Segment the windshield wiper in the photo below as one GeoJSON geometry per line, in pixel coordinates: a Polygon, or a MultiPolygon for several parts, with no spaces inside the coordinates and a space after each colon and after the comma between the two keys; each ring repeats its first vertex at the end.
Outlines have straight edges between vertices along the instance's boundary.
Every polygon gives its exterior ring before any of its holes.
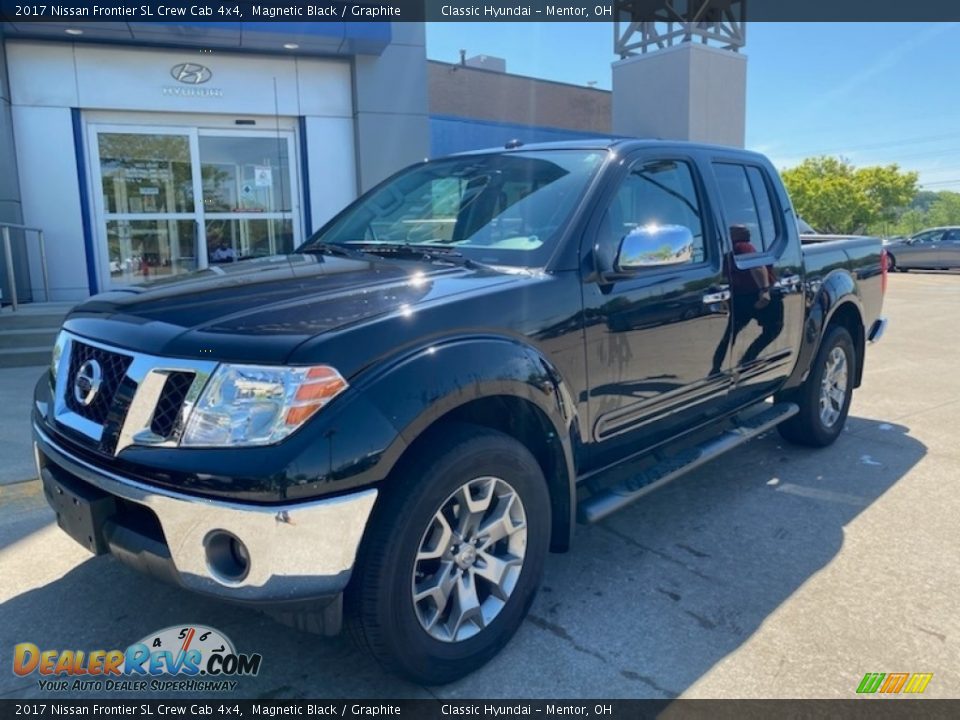
{"type": "Polygon", "coordinates": [[[368,259],[369,253],[362,250],[343,245],[330,243],[315,242],[301,248],[297,252],[305,254],[323,254],[349,258],[354,259],[368,259]]]}
{"type": "Polygon", "coordinates": [[[361,252],[381,256],[390,256],[431,262],[435,261],[448,263],[470,269],[491,269],[491,266],[466,257],[457,250],[424,244],[372,243],[363,243],[361,252]]]}

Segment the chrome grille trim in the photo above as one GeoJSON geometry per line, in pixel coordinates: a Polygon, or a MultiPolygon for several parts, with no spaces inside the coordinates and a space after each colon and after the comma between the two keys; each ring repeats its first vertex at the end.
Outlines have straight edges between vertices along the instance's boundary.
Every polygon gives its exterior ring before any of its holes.
{"type": "Polygon", "coordinates": [[[125,376],[126,369],[132,361],[131,354],[115,351],[106,351],[95,345],[76,340],[71,345],[71,352],[67,360],[70,366],[67,378],[68,386],[64,399],[67,406],[75,413],[97,424],[105,425],[115,398],[125,376]],[[82,364],[88,360],[97,362],[102,371],[102,383],[98,383],[99,387],[90,404],[82,404],[75,394],[73,385],[82,364]]]}
{"type": "Polygon", "coordinates": [[[67,404],[67,394],[73,390],[68,386],[73,342],[77,342],[109,352],[133,357],[124,377],[135,383],[136,389],[124,418],[113,453],[117,455],[130,445],[143,445],[173,447],[177,445],[189,414],[218,363],[214,361],[159,357],[112,346],[61,330],[57,342],[62,348],[54,390],[53,419],[58,423],[80,433],[99,446],[103,441],[104,426],[75,413],[67,404]],[[163,438],[151,430],[151,423],[167,378],[172,372],[193,374],[193,380],[182,404],[172,434],[163,438]]]}

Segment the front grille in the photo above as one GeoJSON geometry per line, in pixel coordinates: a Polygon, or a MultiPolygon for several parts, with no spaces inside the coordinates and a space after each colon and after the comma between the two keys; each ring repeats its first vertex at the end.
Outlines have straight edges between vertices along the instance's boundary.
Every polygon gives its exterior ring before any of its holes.
{"type": "Polygon", "coordinates": [[[75,340],[71,345],[69,370],[66,387],[64,391],[66,404],[73,412],[102,426],[106,421],[116,393],[124,376],[132,361],[132,356],[110,351],[75,340]],[[102,376],[100,387],[90,404],[85,405],[76,399],[75,390],[78,371],[89,360],[95,360],[100,365],[102,376]]]}
{"type": "Polygon", "coordinates": [[[150,427],[152,432],[164,438],[169,438],[174,434],[183,404],[196,374],[189,372],[170,372],[160,394],[150,427]]]}

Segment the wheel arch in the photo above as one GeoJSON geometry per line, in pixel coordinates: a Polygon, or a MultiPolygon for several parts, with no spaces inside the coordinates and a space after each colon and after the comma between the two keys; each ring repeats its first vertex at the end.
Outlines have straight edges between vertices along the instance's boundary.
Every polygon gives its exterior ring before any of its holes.
{"type": "Polygon", "coordinates": [[[362,391],[397,428],[396,451],[384,455],[396,459],[384,472],[388,485],[391,475],[402,471],[405,463],[431,444],[450,423],[471,424],[499,431],[519,441],[534,455],[546,479],[551,500],[551,551],[562,552],[570,547],[575,525],[576,476],[574,454],[578,423],[572,398],[557,369],[533,347],[510,338],[469,338],[433,345],[414,353],[363,384],[362,391]]]}
{"type": "Polygon", "coordinates": [[[823,340],[832,324],[842,324],[850,333],[853,339],[857,356],[854,387],[859,387],[862,379],[865,336],[862,310],[856,281],[849,271],[837,268],[821,280],[813,279],[807,280],[808,292],[807,309],[800,349],[794,370],[781,391],[790,391],[798,387],[806,380],[823,340]]]}
{"type": "Polygon", "coordinates": [[[830,314],[821,336],[820,343],[833,326],[843,326],[849,333],[854,343],[854,349],[856,354],[855,363],[855,370],[853,388],[861,386],[864,364],[865,344],[866,344],[864,323],[862,313],[859,304],[850,299],[836,306],[830,314]]]}
{"type": "Polygon", "coordinates": [[[478,426],[500,432],[518,441],[530,451],[540,467],[546,480],[551,502],[551,551],[564,552],[570,548],[574,526],[575,496],[571,491],[574,486],[570,477],[563,445],[549,418],[538,406],[526,399],[509,395],[500,395],[473,400],[458,406],[433,421],[410,445],[397,465],[407,457],[412,457],[442,437],[446,428],[453,424],[478,426]]]}

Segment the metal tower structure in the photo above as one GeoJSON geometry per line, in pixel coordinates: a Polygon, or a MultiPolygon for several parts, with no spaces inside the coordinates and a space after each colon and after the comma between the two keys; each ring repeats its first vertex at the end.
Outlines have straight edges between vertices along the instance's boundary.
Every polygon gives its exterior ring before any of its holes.
{"type": "Polygon", "coordinates": [[[622,58],[657,50],[683,43],[696,42],[736,52],[745,45],[745,31],[746,0],[615,0],[614,44],[616,53],[622,58]]]}

